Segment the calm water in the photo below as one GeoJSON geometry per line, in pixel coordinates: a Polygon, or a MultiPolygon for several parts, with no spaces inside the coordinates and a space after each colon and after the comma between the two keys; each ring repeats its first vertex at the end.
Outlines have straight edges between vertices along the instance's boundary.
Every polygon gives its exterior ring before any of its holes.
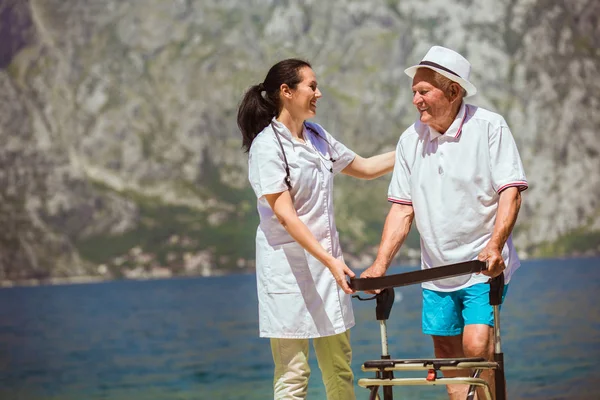
{"type": "MultiPolygon", "coordinates": [[[[272,363],[268,341],[257,337],[257,301],[254,275],[137,282],[125,281],[94,284],[0,289],[0,400],[68,400],[107,399],[123,400],[184,399],[271,399],[272,363]]],[[[600,374],[597,362],[600,356],[600,258],[525,262],[512,281],[502,313],[503,348],[505,355],[510,399],[600,399],[600,374]]],[[[430,339],[420,333],[420,297],[418,285],[397,290],[397,297],[388,326],[392,357],[432,357],[430,339]]],[[[359,369],[362,361],[378,358],[380,350],[379,331],[374,312],[374,302],[358,302],[354,302],[357,325],[352,331],[355,372],[358,378],[368,376],[359,369]]],[[[395,388],[396,399],[444,399],[444,387],[395,388]]],[[[313,356],[310,399],[324,399],[318,368],[313,356]]],[[[367,390],[357,387],[358,398],[367,398],[367,390]]]]}

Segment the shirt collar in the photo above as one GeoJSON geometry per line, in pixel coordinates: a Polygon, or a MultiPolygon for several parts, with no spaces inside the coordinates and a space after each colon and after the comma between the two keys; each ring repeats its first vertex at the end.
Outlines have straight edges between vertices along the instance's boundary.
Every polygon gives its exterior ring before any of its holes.
{"type": "Polygon", "coordinates": [[[461,134],[466,115],[466,105],[463,101],[456,117],[450,126],[444,134],[443,134],[428,126],[429,132],[429,140],[432,141],[443,135],[449,138],[458,139],[461,134]]]}
{"type": "Polygon", "coordinates": [[[278,134],[287,139],[290,140],[292,139],[291,134],[285,125],[277,120],[274,116],[271,122],[272,126],[272,129],[276,131],[275,133],[278,134]]]}
{"type": "MultiPolygon", "coordinates": [[[[295,145],[305,145],[308,143],[303,143],[297,140],[293,139],[292,135],[288,128],[281,122],[276,119],[274,116],[271,122],[273,131],[276,131],[275,134],[278,134],[288,140],[295,145]]],[[[303,134],[305,141],[309,140],[308,137],[308,131],[305,124],[303,124],[303,134]]]]}

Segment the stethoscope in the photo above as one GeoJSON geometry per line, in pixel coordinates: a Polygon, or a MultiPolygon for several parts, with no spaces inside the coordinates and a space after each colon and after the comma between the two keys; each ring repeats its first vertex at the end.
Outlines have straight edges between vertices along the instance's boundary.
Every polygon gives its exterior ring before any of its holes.
{"type": "MultiPolygon", "coordinates": [[[[326,143],[327,143],[329,150],[329,158],[324,157],[318,149],[314,145],[311,140],[311,144],[319,157],[320,161],[330,173],[333,173],[333,165],[337,160],[331,156],[332,149],[336,154],[336,158],[339,158],[339,154],[337,151],[326,138],[320,135],[318,131],[304,123],[304,127],[326,143]],[[332,163],[331,167],[326,164],[327,160],[332,163]]],[[[284,180],[289,190],[291,190],[291,183],[290,172],[288,163],[286,155],[281,141],[279,132],[278,132],[276,127],[273,127],[273,130],[277,139],[283,154],[286,172],[286,176],[284,180]]]]}

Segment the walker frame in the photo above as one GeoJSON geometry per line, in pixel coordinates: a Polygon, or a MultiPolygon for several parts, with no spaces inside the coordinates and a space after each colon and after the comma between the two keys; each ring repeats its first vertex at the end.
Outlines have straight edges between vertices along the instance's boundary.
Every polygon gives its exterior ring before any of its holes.
{"type": "Polygon", "coordinates": [[[470,261],[440,267],[374,278],[351,278],[350,285],[353,289],[363,291],[382,290],[376,296],[365,298],[355,295],[360,300],[369,300],[376,299],[376,317],[380,324],[382,354],[380,359],[365,361],[362,366],[362,371],[375,372],[375,377],[359,379],[358,385],[370,390],[370,400],[379,400],[379,388],[382,388],[384,400],[393,400],[393,386],[440,385],[466,384],[470,385],[466,400],[474,400],[477,386],[483,388],[486,399],[506,400],[506,383],[504,371],[504,360],[501,345],[499,310],[502,300],[504,285],[504,273],[489,280],[490,288],[489,301],[493,308],[494,324],[494,346],[493,361],[482,358],[442,358],[420,359],[392,359],[388,351],[387,332],[386,322],[389,318],[394,301],[394,287],[405,286],[449,277],[481,272],[486,269],[486,263],[479,261],[470,261]],[[426,378],[395,378],[394,371],[415,371],[425,370],[429,373],[426,378]],[[463,370],[468,369],[472,371],[471,377],[438,377],[438,372],[446,370],[463,370]],[[484,370],[494,370],[495,396],[493,398],[490,386],[480,375],[484,370]]]}

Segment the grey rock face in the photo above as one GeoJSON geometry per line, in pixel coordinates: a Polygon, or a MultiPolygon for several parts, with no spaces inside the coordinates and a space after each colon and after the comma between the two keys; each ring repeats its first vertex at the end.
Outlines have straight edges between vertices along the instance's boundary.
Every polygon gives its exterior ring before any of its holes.
{"type": "MultiPolygon", "coordinates": [[[[540,0],[467,0],[418,2],[338,1],[325,2],[215,1],[6,0],[0,3],[0,154],[1,231],[0,236],[0,279],[105,273],[120,276],[119,269],[149,271],[165,265],[176,273],[210,273],[210,266],[234,268],[251,263],[256,217],[253,195],[247,184],[246,162],[235,120],[238,104],[246,87],[261,81],[272,63],[291,56],[311,60],[324,95],[316,119],[347,145],[365,156],[392,149],[401,133],[414,119],[409,80],[403,68],[418,62],[432,44],[442,44],[462,52],[473,63],[473,80],[480,92],[472,102],[505,115],[520,148],[530,183],[516,231],[517,244],[524,254],[561,254],[551,246],[574,232],[592,244],[582,250],[594,249],[595,234],[600,231],[600,146],[594,135],[600,126],[598,114],[600,49],[599,4],[594,1],[551,2],[540,0]],[[203,260],[198,269],[185,260],[203,260]]],[[[345,251],[362,266],[374,252],[388,205],[385,200],[388,178],[372,182],[356,182],[344,177],[336,185],[336,211],[345,251]]]]}

